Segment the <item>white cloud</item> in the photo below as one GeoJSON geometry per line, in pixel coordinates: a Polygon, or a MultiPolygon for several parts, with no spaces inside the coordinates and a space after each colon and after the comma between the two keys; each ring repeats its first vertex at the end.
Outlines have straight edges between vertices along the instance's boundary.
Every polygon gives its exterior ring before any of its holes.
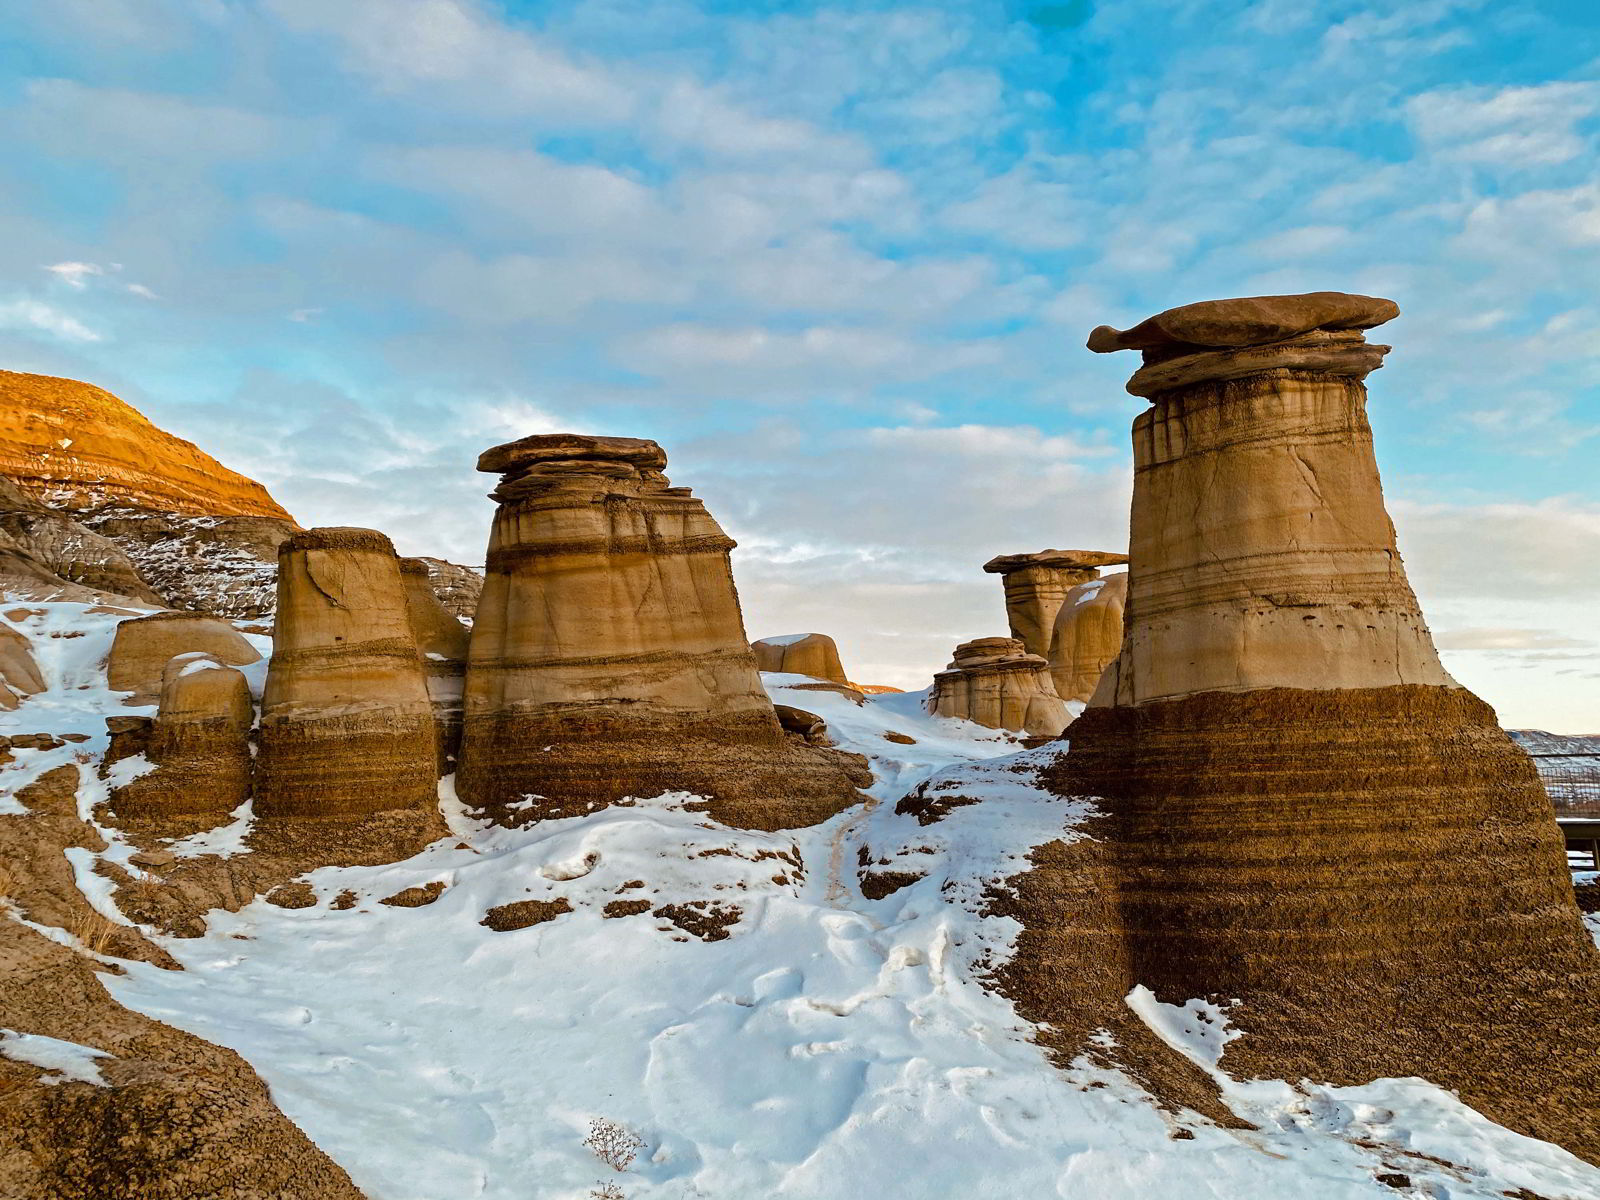
{"type": "Polygon", "coordinates": [[[1567,162],[1585,153],[1590,142],[1575,127],[1600,110],[1600,82],[1553,82],[1532,86],[1498,88],[1474,87],[1443,88],[1421,94],[1408,101],[1408,116],[1419,139],[1429,149],[1452,159],[1508,168],[1548,166],[1567,162]]]}
{"type": "Polygon", "coordinates": [[[100,265],[93,263],[67,261],[45,266],[43,269],[55,275],[74,289],[82,290],[87,287],[87,278],[91,276],[99,276],[105,273],[100,265]]]}
{"type": "Polygon", "coordinates": [[[60,309],[36,300],[24,298],[0,303],[0,327],[16,330],[43,332],[65,341],[74,342],[96,342],[102,340],[102,335],[60,309]]]}
{"type": "Polygon", "coordinates": [[[1500,628],[1459,628],[1435,635],[1438,649],[1456,651],[1466,650],[1489,651],[1537,651],[1593,647],[1593,642],[1544,629],[1500,628]]]}

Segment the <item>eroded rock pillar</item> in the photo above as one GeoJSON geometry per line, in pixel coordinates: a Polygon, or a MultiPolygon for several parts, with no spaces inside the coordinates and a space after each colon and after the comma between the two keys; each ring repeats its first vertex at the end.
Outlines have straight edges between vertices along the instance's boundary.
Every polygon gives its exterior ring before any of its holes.
{"type": "Polygon", "coordinates": [[[1364,381],[1389,348],[1366,343],[1362,331],[1397,315],[1391,301],[1332,293],[1202,303],[1168,311],[1124,332],[1096,329],[1090,348],[1145,352],[1128,390],[1152,404],[1134,423],[1135,475],[1124,647],[1072,732],[1070,753],[1048,774],[1061,794],[1097,796],[1103,816],[1088,828],[1114,885],[1120,930],[1090,929],[1073,909],[1053,908],[1047,870],[1019,883],[1020,908],[1038,905],[1018,949],[1019,977],[1057,934],[1084,945],[1113,936],[1127,948],[1123,987],[1148,986],[1165,1002],[1216,995],[1238,1001],[1231,1018],[1245,1036],[1230,1044],[1221,1066],[1237,1076],[1360,1082],[1376,1077],[1423,1075],[1495,1119],[1593,1158],[1600,1153],[1600,1113],[1587,1064],[1600,1060],[1600,961],[1581,924],[1550,804],[1526,755],[1499,729],[1493,711],[1442,668],[1398,554],[1373,455],[1364,381]]]}
{"type": "Polygon", "coordinates": [[[406,596],[408,617],[422,661],[423,672],[433,709],[438,747],[438,768],[441,776],[454,770],[461,737],[462,694],[470,637],[469,631],[456,616],[447,609],[432,587],[428,562],[421,559],[402,558],[400,565],[406,596]]]}
{"type": "Polygon", "coordinates": [[[733,544],[696,498],[664,477],[666,455],[657,443],[640,439],[554,434],[530,437],[484,452],[478,469],[504,476],[491,497],[499,502],[488,550],[486,581],[471,636],[458,790],[466,801],[511,819],[585,811],[591,804],[682,789],[709,796],[713,813],[730,823],[768,829],[812,823],[855,801],[859,766],[838,753],[790,745],[758,678],[728,560],[733,544]]]}
{"type": "Polygon", "coordinates": [[[1056,618],[1071,588],[1099,577],[1099,567],[1126,563],[1126,556],[1107,552],[1087,551],[1066,551],[1050,549],[1038,552],[997,556],[984,564],[983,571],[1000,575],[1004,587],[1007,617],[1012,637],[1022,641],[1027,652],[1049,658],[1056,618]]]}
{"type": "Polygon", "coordinates": [[[398,561],[389,538],[371,529],[321,528],[294,533],[280,548],[274,643],[263,699],[256,778],[256,815],[263,817],[349,817],[389,810],[430,809],[436,805],[436,749],[432,707],[409,614],[398,561]]]}
{"type": "Polygon", "coordinates": [[[962,718],[990,728],[1012,731],[1030,738],[1052,738],[1060,734],[1071,718],[1065,704],[1055,692],[1046,659],[1026,652],[1020,640],[1013,638],[985,638],[959,644],[947,669],[937,674],[926,707],[937,716],[962,718]]]}

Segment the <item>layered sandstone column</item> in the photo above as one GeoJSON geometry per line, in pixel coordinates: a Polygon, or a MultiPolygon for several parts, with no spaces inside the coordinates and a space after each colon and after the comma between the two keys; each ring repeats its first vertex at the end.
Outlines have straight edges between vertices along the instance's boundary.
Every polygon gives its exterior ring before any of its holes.
{"type": "Polygon", "coordinates": [[[146,758],[156,769],[113,788],[109,802],[117,817],[199,817],[217,824],[251,795],[252,762],[249,738],[256,714],[247,682],[241,671],[225,665],[207,654],[178,655],[167,664],[159,707],[143,750],[146,758]]]}
{"type": "Polygon", "coordinates": [[[1128,574],[1120,573],[1077,585],[1068,593],[1056,618],[1048,657],[1057,692],[1066,701],[1085,703],[1091,698],[1105,669],[1119,656],[1123,634],[1123,617],[1127,594],[1128,574]]]}
{"type": "Polygon", "coordinates": [[[383,810],[430,809],[436,805],[436,748],[432,707],[410,619],[399,564],[389,538],[373,530],[322,527],[293,534],[280,548],[274,643],[263,700],[256,782],[256,815],[263,817],[357,817],[383,810]]]}
{"type": "Polygon", "coordinates": [[[421,657],[424,675],[433,710],[438,744],[438,768],[441,775],[452,772],[459,751],[463,687],[470,634],[460,620],[446,608],[431,585],[429,564],[422,559],[402,558],[400,564],[406,595],[408,618],[421,657]]]}
{"type": "Polygon", "coordinates": [[[1229,1046],[1222,1067],[1239,1076],[1352,1082],[1415,1074],[1452,1089],[1492,1118],[1594,1158],[1600,1154],[1600,1107],[1594,1099],[1592,1064],[1600,1059],[1600,960],[1581,925],[1550,804],[1527,757],[1499,728],[1489,707],[1454,682],[1441,666],[1396,548],[1375,465],[1363,380],[1389,348],[1366,343],[1361,331],[1397,315],[1391,301],[1334,293],[1201,303],[1165,312],[1127,331],[1095,330],[1092,350],[1142,349],[1145,362],[1127,386],[1152,404],[1134,423],[1135,477],[1125,638],[1052,781],[1062,794],[1096,796],[1104,816],[1087,828],[1115,896],[1115,927],[1051,898],[1066,893],[1045,867],[1018,885],[1028,931],[1018,946],[1021,975],[1073,945],[1124,972],[1115,989],[1146,985],[1170,1003],[1210,995],[1239,1000],[1231,1019],[1246,1035],[1229,1046]]]}
{"type": "Polygon", "coordinates": [[[491,497],[499,502],[487,556],[487,577],[471,636],[458,789],[464,800],[509,819],[580,812],[597,803],[682,789],[712,798],[712,812],[729,823],[770,829],[812,823],[855,801],[859,768],[847,756],[788,744],[764,690],[747,640],[728,558],[734,545],[688,488],[670,486],[660,445],[640,439],[555,434],[530,437],[484,452],[478,469],[504,475],[491,497]]]}
{"type": "Polygon", "coordinates": [[[927,704],[928,710],[938,716],[962,718],[987,727],[1015,732],[1029,738],[1052,738],[1060,734],[1070,720],[1070,713],[1054,688],[1046,659],[1027,652],[1018,638],[985,638],[959,644],[947,669],[937,674],[927,704]]]}
{"type": "Polygon", "coordinates": [[[1038,552],[997,556],[984,564],[983,571],[1001,575],[1005,594],[1007,616],[1012,637],[1022,641],[1028,653],[1049,658],[1057,616],[1071,588],[1099,577],[1098,567],[1127,563],[1126,555],[1096,551],[1066,551],[1049,549],[1038,552]]]}

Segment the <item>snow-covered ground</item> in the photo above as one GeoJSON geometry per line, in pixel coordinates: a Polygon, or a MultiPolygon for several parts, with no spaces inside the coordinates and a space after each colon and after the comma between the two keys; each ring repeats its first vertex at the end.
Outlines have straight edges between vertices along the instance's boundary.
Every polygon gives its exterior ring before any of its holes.
{"type": "MultiPolygon", "coordinates": [[[[213,913],[205,938],[161,940],[187,970],[173,973],[135,963],[107,984],[124,1004],[241,1052],[271,1085],[276,1102],[376,1200],[692,1200],[1012,1200],[1062,1196],[1095,1200],[1340,1200],[1347,1197],[1491,1198],[1522,1188],[1551,1200],[1600,1197],[1600,1173],[1559,1149],[1501,1130],[1422,1080],[1388,1080],[1342,1089],[1226,1077],[1226,1014],[1203,1005],[1163,1006],[1137,988],[1128,1002],[1167,1042],[1219,1076],[1226,1098],[1258,1131],[1224,1130],[1162,1114],[1121,1074],[1086,1066],[1065,1073],[1052,1067],[1008,1002],[985,986],[976,962],[1008,953],[1015,925],[976,915],[983,887],[1022,868],[1027,853],[1090,810],[1031,788],[1009,740],[966,723],[926,716],[916,694],[873,697],[862,707],[835,693],[794,689],[799,677],[767,676],[775,700],[823,714],[839,744],[871,756],[878,780],[871,801],[813,829],[767,834],[723,828],[670,796],[514,831],[475,826],[442,786],[453,835],[401,864],[315,871],[316,906],[283,910],[258,901],[235,914],[213,913]],[[725,939],[705,942],[652,913],[607,918],[603,906],[637,898],[661,905],[707,899],[739,912],[725,939]],[[910,843],[927,876],[875,902],[856,886],[858,853],[910,843]],[[948,790],[984,796],[927,828],[892,812],[900,795],[939,772],[948,790]],[[572,911],[528,928],[498,933],[480,924],[487,909],[519,900],[566,901],[572,911]],[[587,1144],[598,1123],[640,1143],[628,1169],[615,1172],[587,1144]],[[404,888],[447,883],[436,902],[415,909],[378,903],[404,888]]],[[[52,667],[53,692],[25,704],[55,706],[49,727],[96,732],[113,699],[92,676],[109,637],[95,620],[52,667]]]]}

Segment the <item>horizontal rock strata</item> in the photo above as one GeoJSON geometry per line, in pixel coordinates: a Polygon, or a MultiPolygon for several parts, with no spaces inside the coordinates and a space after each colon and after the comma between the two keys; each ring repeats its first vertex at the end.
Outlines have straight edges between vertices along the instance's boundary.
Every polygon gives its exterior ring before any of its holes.
{"type": "Polygon", "coordinates": [[[509,819],[566,814],[626,797],[685,790],[710,798],[712,814],[725,823],[767,829],[815,823],[858,799],[854,785],[867,779],[858,761],[835,752],[792,744],[784,737],[747,642],[728,557],[734,544],[686,488],[669,485],[662,448],[647,440],[556,434],[526,438],[485,452],[478,469],[504,475],[492,497],[499,502],[489,546],[486,583],[472,631],[458,791],[470,803],[509,819]]]}
{"type": "Polygon", "coordinates": [[[959,645],[948,668],[937,674],[926,706],[934,715],[964,719],[991,728],[1013,731],[1031,738],[1053,738],[1061,733],[1072,716],[1054,689],[1046,659],[1026,652],[1018,638],[985,638],[959,645]]]}

